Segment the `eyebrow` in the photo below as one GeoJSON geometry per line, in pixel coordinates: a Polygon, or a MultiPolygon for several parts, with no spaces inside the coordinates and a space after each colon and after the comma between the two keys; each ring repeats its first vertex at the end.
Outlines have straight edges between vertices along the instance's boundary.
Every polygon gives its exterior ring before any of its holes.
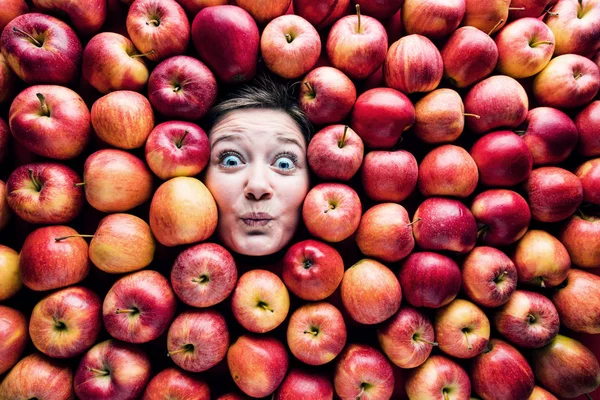
{"type": "MultiPolygon", "coordinates": [[[[216,139],[212,146],[213,147],[218,143],[222,141],[240,141],[244,137],[236,132],[231,134],[227,134],[220,137],[216,139]]],[[[276,136],[277,141],[284,143],[294,144],[303,150],[304,149],[301,145],[296,139],[283,136],[280,134],[276,136]]]]}

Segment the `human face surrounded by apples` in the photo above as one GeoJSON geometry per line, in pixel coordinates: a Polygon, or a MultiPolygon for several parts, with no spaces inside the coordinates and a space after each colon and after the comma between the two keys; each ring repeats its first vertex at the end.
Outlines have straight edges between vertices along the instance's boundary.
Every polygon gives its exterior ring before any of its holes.
{"type": "Polygon", "coordinates": [[[244,255],[259,256],[272,254],[280,250],[292,239],[301,217],[301,206],[310,186],[308,165],[306,154],[307,146],[301,130],[294,120],[283,110],[269,109],[239,109],[226,114],[214,125],[209,134],[211,154],[204,181],[217,203],[219,215],[217,233],[223,244],[231,250],[244,255]],[[264,213],[268,215],[249,215],[253,213],[264,213]]]}

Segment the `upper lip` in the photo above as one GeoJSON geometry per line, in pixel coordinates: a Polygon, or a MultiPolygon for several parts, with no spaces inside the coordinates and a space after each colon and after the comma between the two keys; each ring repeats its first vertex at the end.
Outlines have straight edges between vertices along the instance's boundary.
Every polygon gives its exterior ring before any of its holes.
{"type": "Polygon", "coordinates": [[[241,216],[242,219],[263,220],[270,220],[274,218],[270,215],[270,214],[262,212],[250,212],[252,213],[247,213],[241,216]]]}

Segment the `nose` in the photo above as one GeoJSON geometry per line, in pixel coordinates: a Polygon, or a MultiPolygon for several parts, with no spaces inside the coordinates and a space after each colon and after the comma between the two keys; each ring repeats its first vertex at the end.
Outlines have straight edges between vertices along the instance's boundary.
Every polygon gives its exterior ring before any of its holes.
{"type": "Polygon", "coordinates": [[[268,166],[261,163],[253,163],[248,170],[248,176],[244,190],[244,193],[247,199],[252,200],[270,199],[273,194],[273,188],[269,179],[269,175],[268,166]]]}

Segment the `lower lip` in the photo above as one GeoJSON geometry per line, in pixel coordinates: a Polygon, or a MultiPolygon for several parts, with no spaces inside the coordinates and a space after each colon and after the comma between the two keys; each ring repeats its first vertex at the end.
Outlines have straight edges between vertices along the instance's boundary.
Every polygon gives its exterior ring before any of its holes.
{"type": "Polygon", "coordinates": [[[244,223],[249,226],[253,227],[260,226],[264,226],[268,224],[271,220],[264,220],[266,219],[261,220],[243,219],[244,223]]]}

